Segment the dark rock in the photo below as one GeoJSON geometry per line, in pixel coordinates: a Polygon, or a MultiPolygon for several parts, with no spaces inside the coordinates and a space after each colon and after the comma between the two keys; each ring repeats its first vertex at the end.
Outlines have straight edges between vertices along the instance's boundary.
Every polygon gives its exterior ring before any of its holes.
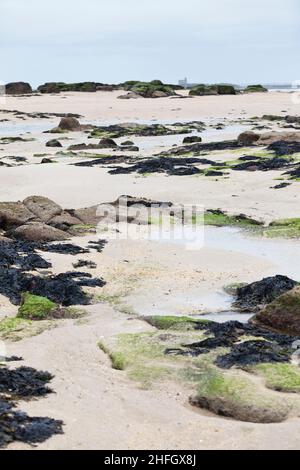
{"type": "Polygon", "coordinates": [[[202,142],[202,138],[198,136],[188,136],[190,137],[185,137],[183,140],[183,144],[189,144],[198,143],[202,142]]]}
{"type": "Polygon", "coordinates": [[[21,95],[30,94],[32,93],[32,89],[29,83],[21,82],[15,82],[11,83],[8,83],[5,88],[6,88],[6,94],[11,95],[21,95]]]}
{"type": "Polygon", "coordinates": [[[61,119],[61,120],[58,127],[63,130],[70,131],[80,131],[81,127],[80,123],[76,118],[72,117],[65,117],[61,119]]]}
{"type": "Polygon", "coordinates": [[[99,143],[99,148],[117,148],[118,146],[114,140],[109,138],[102,138],[99,143]]]}
{"type": "Polygon", "coordinates": [[[52,140],[51,140],[46,143],[46,147],[56,148],[57,147],[63,147],[61,143],[58,140],[54,139],[52,140]]]}
{"type": "Polygon", "coordinates": [[[189,93],[190,96],[197,96],[216,95],[235,95],[236,91],[234,87],[230,85],[205,85],[201,84],[192,88],[189,93]]]}

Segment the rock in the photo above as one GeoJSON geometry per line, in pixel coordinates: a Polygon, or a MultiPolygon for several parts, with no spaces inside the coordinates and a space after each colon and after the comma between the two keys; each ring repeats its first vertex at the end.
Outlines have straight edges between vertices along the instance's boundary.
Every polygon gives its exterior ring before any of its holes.
{"type": "Polygon", "coordinates": [[[135,145],[133,141],[128,140],[123,142],[122,141],[121,146],[133,146],[135,145]]]}
{"type": "Polygon", "coordinates": [[[63,230],[68,230],[70,227],[82,224],[81,220],[73,216],[69,213],[67,211],[63,211],[61,214],[57,215],[51,219],[48,223],[50,225],[56,228],[65,231],[63,230]]]}
{"type": "Polygon", "coordinates": [[[253,323],[285,334],[299,336],[300,334],[300,287],[298,286],[291,290],[290,290],[274,300],[273,302],[268,305],[251,320],[253,323]]]}
{"type": "Polygon", "coordinates": [[[38,222],[32,222],[21,226],[8,232],[8,235],[12,237],[12,238],[26,240],[36,242],[41,242],[62,241],[67,239],[68,235],[64,232],[44,223],[38,222]]]}
{"type": "Polygon", "coordinates": [[[6,230],[17,227],[35,219],[36,215],[31,212],[23,203],[19,202],[0,202],[0,227],[6,230]]]}
{"type": "Polygon", "coordinates": [[[261,85],[251,85],[246,88],[245,87],[244,93],[262,93],[268,92],[268,89],[264,87],[261,85]]]}
{"type": "Polygon", "coordinates": [[[48,158],[44,158],[41,160],[41,164],[45,164],[54,163],[54,161],[48,158]]]}
{"type": "Polygon", "coordinates": [[[63,147],[61,143],[56,139],[52,139],[54,140],[51,140],[46,143],[46,147],[54,147],[52,148],[59,147],[63,147]]]}
{"type": "Polygon", "coordinates": [[[151,98],[164,98],[169,96],[168,94],[162,91],[156,90],[158,91],[153,91],[151,94],[151,98]]]}
{"type": "Polygon", "coordinates": [[[198,143],[202,142],[202,138],[198,136],[188,136],[183,139],[183,144],[189,144],[198,143]]]}
{"type": "Polygon", "coordinates": [[[207,85],[201,84],[192,88],[189,93],[190,96],[197,96],[216,95],[235,95],[236,91],[234,87],[230,85],[207,85]]]}
{"type": "Polygon", "coordinates": [[[15,82],[11,83],[8,83],[5,88],[6,88],[6,94],[11,95],[17,95],[30,94],[32,93],[32,89],[29,83],[21,82],[15,82]]]}
{"type": "MultiPolygon", "coordinates": [[[[289,414],[289,406],[283,404],[282,407],[276,407],[268,408],[265,404],[245,403],[241,402],[233,397],[228,397],[230,398],[220,396],[206,397],[200,395],[191,399],[190,403],[194,406],[206,409],[220,416],[232,418],[239,421],[257,423],[280,423],[286,420],[289,414]]],[[[237,391],[238,389],[238,384],[237,385],[237,391]]]]}
{"type": "Polygon", "coordinates": [[[114,140],[109,138],[102,138],[99,143],[98,146],[100,148],[117,148],[118,146],[114,140]]]}
{"type": "Polygon", "coordinates": [[[260,137],[260,135],[252,131],[246,131],[239,135],[238,140],[239,145],[243,146],[247,146],[252,145],[258,141],[260,137]]]}
{"type": "Polygon", "coordinates": [[[141,98],[143,97],[139,94],[134,92],[128,92],[127,94],[118,96],[117,98],[120,99],[136,99],[141,98]]]}
{"type": "Polygon", "coordinates": [[[300,132],[266,132],[268,133],[261,134],[259,140],[257,141],[258,145],[268,145],[273,144],[273,143],[278,141],[293,142],[300,142],[300,132]]]}
{"type": "Polygon", "coordinates": [[[62,208],[57,204],[51,200],[45,197],[39,196],[30,196],[23,201],[24,206],[32,213],[42,221],[46,223],[54,217],[62,213],[62,208]]]}
{"type": "Polygon", "coordinates": [[[58,128],[63,130],[70,131],[80,131],[81,127],[80,123],[77,118],[71,117],[65,117],[63,118],[62,118],[59,124],[58,128]]]}
{"type": "Polygon", "coordinates": [[[99,222],[101,218],[99,215],[97,215],[99,205],[95,205],[87,208],[85,208],[73,210],[68,211],[72,216],[80,220],[83,225],[87,225],[96,226],[99,222]]]}
{"type": "Polygon", "coordinates": [[[266,278],[261,281],[255,282],[239,288],[237,290],[237,298],[234,303],[234,307],[245,310],[252,311],[271,302],[282,294],[291,290],[297,285],[297,282],[285,276],[277,275],[278,276],[266,278]]]}

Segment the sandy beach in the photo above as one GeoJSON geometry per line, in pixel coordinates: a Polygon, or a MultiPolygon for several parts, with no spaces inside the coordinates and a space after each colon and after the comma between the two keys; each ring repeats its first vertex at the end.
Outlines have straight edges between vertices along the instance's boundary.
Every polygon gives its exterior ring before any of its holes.
{"type": "MultiPolygon", "coordinates": [[[[189,382],[175,383],[171,379],[155,381],[148,389],[132,379],[124,371],[112,369],[109,357],[99,347],[99,342],[121,334],[155,333],[155,328],[143,320],[143,316],[160,315],[200,317],[229,311],[229,319],[240,319],[232,309],[232,296],[224,291],[224,287],[232,284],[251,283],[269,276],[284,275],[300,281],[300,238],[280,239],[261,237],[246,232],[240,227],[205,227],[205,244],[200,250],[188,250],[182,241],[158,240],[155,236],[138,240],[110,238],[108,233],[87,233],[70,237],[71,243],[86,248],[91,240],[104,239],[107,243],[103,251],[76,255],[43,253],[43,257],[52,264],[52,274],[58,274],[73,270],[73,262],[83,259],[97,264],[94,270],[81,269],[105,280],[107,285],[96,290],[93,304],[83,307],[86,313],[84,318],[58,320],[36,336],[20,335],[17,342],[4,338],[6,356],[22,356],[26,366],[49,371],[55,376],[50,386],[56,392],[40,399],[22,403],[20,408],[31,416],[49,416],[64,422],[63,433],[36,445],[35,449],[233,449],[299,449],[300,424],[298,411],[283,422],[251,423],[218,416],[206,410],[193,407],[188,400],[194,389],[189,382]]],[[[124,91],[100,92],[94,93],[66,93],[23,97],[7,96],[0,112],[0,161],[9,164],[0,166],[0,202],[21,201],[33,195],[47,197],[65,209],[79,209],[115,201],[122,195],[203,207],[204,211],[221,210],[230,216],[244,215],[266,226],[277,219],[299,218],[299,180],[288,180],[282,169],[263,171],[236,171],[230,166],[242,156],[266,152],[266,147],[247,147],[203,152],[202,156],[220,164],[224,175],[208,176],[204,173],[182,176],[156,172],[140,174],[136,172],[113,174],[109,171],[118,165],[74,166],[92,159],[92,154],[119,155],[124,137],[114,138],[119,148],[70,153],[69,145],[97,143],[99,138],[90,139],[87,130],[58,134],[43,133],[58,126],[60,118],[52,116],[45,118],[33,117],[31,113],[78,113],[80,125],[103,126],[122,123],[165,124],[203,122],[206,128],[201,132],[203,144],[236,140],[242,132],[256,130],[257,122],[266,128],[257,132],[297,132],[292,125],[283,127],[280,122],[263,120],[262,115],[297,116],[300,110],[291,93],[274,92],[219,96],[188,97],[188,92],[180,91],[177,97],[125,100],[117,99],[124,91]],[[62,148],[51,148],[44,145],[51,139],[58,139],[62,148]],[[3,142],[3,137],[22,137],[22,141],[3,142]],[[282,190],[273,188],[283,181],[289,183],[282,190]],[[10,159],[16,156],[25,158],[19,163],[10,159]],[[19,110],[19,115],[7,111],[19,110]],[[46,157],[50,162],[41,164],[46,157]]],[[[120,152],[138,160],[179,148],[185,135],[152,136],[129,136],[139,148],[138,152],[120,152]]],[[[5,295],[0,295],[0,320],[17,315],[18,309],[5,295]]],[[[246,374],[259,389],[263,388],[263,378],[246,374]]],[[[9,449],[29,449],[29,445],[13,442],[9,449]]],[[[292,395],[282,392],[281,398],[292,395]]]]}

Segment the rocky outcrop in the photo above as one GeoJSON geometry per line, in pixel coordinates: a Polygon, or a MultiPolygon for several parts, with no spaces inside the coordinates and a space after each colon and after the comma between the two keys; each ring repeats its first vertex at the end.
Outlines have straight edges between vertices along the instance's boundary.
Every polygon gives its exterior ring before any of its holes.
{"type": "Polygon", "coordinates": [[[220,95],[236,95],[236,91],[234,87],[230,85],[224,85],[220,84],[212,85],[207,85],[201,84],[192,88],[189,93],[190,96],[199,96],[220,95]]]}
{"type": "Polygon", "coordinates": [[[245,87],[244,93],[265,93],[269,90],[261,85],[251,85],[246,88],[245,87]]]}
{"type": "Polygon", "coordinates": [[[291,290],[290,290],[277,298],[267,306],[252,319],[252,322],[263,327],[271,329],[285,334],[299,336],[300,334],[300,287],[298,286],[291,290]]]}
{"type": "Polygon", "coordinates": [[[13,83],[9,83],[5,86],[6,90],[6,94],[11,95],[19,95],[30,94],[33,92],[31,87],[29,83],[23,82],[11,82],[13,83]]]}
{"type": "Polygon", "coordinates": [[[58,82],[50,82],[42,85],[38,87],[38,92],[45,94],[51,93],[72,92],[86,92],[107,91],[112,91],[117,87],[112,85],[102,84],[104,83],[90,82],[70,83],[58,82]]]}

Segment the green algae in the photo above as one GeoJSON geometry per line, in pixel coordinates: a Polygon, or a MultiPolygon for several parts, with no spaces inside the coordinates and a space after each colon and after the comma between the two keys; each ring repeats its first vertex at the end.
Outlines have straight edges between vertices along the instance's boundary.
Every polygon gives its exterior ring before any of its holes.
{"type": "Polygon", "coordinates": [[[291,364],[270,364],[266,363],[257,365],[250,368],[251,372],[260,376],[264,378],[267,387],[273,390],[281,392],[292,393],[300,393],[300,371],[298,366],[291,364]]]}
{"type": "Polygon", "coordinates": [[[19,308],[18,313],[18,317],[20,318],[34,320],[39,320],[46,319],[53,310],[57,308],[57,306],[55,303],[44,297],[34,295],[29,293],[25,293],[22,300],[22,304],[19,308]]]}

